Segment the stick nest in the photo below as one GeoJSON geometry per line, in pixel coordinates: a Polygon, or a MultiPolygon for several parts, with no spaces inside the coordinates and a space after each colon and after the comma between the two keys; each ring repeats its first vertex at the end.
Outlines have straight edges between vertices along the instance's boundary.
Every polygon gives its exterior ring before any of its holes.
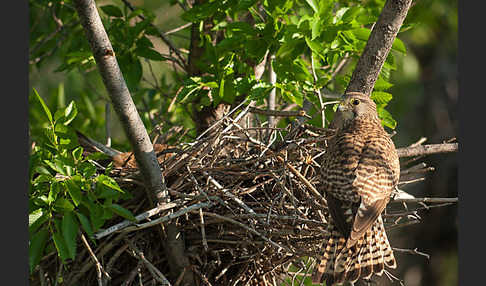
{"type": "MultiPolygon", "coordinates": [[[[139,215],[136,223],[127,223],[118,218],[108,221],[106,225],[112,227],[97,233],[98,237],[90,242],[93,252],[88,251],[87,243],[69,266],[71,272],[63,278],[71,285],[140,285],[184,285],[189,277],[202,285],[279,285],[285,280],[296,279],[297,275],[310,276],[325,233],[327,210],[325,200],[320,198],[316,188],[319,184],[319,160],[325,150],[326,140],[333,134],[328,130],[302,125],[294,138],[282,140],[286,130],[275,128],[243,128],[228,118],[209,132],[207,136],[190,144],[180,143],[159,154],[165,156],[161,166],[171,198],[154,209],[149,202],[137,169],[123,168],[114,169],[112,175],[123,189],[133,193],[134,197],[122,205],[136,215],[145,211],[145,216],[139,215]]],[[[59,274],[52,271],[59,271],[52,259],[43,259],[40,266],[54,278],[59,274]]],[[[391,215],[389,219],[385,214],[387,225],[399,216],[391,215]]],[[[410,213],[404,213],[403,217],[411,218],[410,213]]]]}

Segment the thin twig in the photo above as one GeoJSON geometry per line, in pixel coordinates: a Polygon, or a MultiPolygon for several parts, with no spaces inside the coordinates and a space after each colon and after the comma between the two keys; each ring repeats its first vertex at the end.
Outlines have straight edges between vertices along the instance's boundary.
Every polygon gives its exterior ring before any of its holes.
{"type": "Polygon", "coordinates": [[[418,252],[417,248],[413,249],[404,249],[392,247],[393,251],[399,252],[412,254],[415,255],[420,255],[426,257],[428,259],[430,259],[430,255],[419,251],[418,252]]]}
{"type": "Polygon", "coordinates": [[[425,197],[427,198],[419,198],[399,199],[389,201],[392,203],[454,203],[458,202],[458,198],[457,197],[453,198],[429,198],[425,197]]]}
{"type": "Polygon", "coordinates": [[[154,208],[144,212],[136,216],[135,217],[135,222],[129,220],[125,220],[102,231],[98,232],[94,234],[94,238],[99,239],[106,236],[110,234],[121,230],[140,221],[144,220],[157,214],[165,210],[167,210],[175,207],[179,205],[175,202],[170,202],[172,203],[168,203],[162,204],[154,208]]]}
{"type": "Polygon", "coordinates": [[[99,286],[103,286],[104,285],[102,281],[102,274],[103,274],[109,279],[111,279],[110,275],[105,271],[92,250],[83,233],[81,236],[82,241],[86,247],[90,256],[93,260],[96,266],[97,273],[98,283],[99,286]]]}
{"type": "Polygon", "coordinates": [[[128,253],[137,258],[145,264],[147,268],[151,273],[154,278],[163,285],[168,285],[168,286],[172,285],[170,283],[160,270],[155,267],[151,262],[146,259],[143,253],[129,240],[124,240],[128,243],[129,247],[132,251],[128,253]]]}
{"type": "Polygon", "coordinates": [[[207,203],[201,203],[195,204],[168,215],[159,218],[146,223],[140,224],[134,224],[136,225],[125,227],[127,228],[119,229],[118,231],[128,232],[135,231],[143,229],[157,225],[161,223],[167,222],[171,220],[181,216],[189,212],[203,208],[213,205],[214,204],[209,202],[207,203]]]}
{"type": "Polygon", "coordinates": [[[297,111],[283,111],[270,109],[266,110],[261,109],[253,107],[249,107],[249,112],[258,114],[271,116],[276,117],[287,117],[298,116],[302,116],[306,117],[310,119],[312,117],[306,114],[305,111],[301,110],[297,111]]]}
{"type": "Polygon", "coordinates": [[[317,95],[319,100],[321,110],[321,114],[322,128],[324,128],[326,127],[325,108],[325,107],[321,93],[319,88],[317,88],[317,83],[318,81],[317,76],[315,70],[314,58],[314,54],[312,54],[311,57],[311,64],[312,72],[314,80],[314,91],[317,95]]]}
{"type": "Polygon", "coordinates": [[[278,250],[283,249],[289,252],[293,252],[291,250],[284,246],[278,244],[274,242],[268,238],[252,228],[251,228],[246,225],[242,223],[227,217],[222,216],[214,213],[207,212],[203,212],[205,215],[221,219],[222,220],[235,224],[247,230],[260,237],[265,241],[271,244],[277,248],[278,250]]]}

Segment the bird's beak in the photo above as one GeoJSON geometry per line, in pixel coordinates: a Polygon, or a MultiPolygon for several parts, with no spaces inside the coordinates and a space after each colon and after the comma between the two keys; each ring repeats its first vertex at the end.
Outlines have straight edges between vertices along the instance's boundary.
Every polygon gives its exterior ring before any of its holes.
{"type": "Polygon", "coordinates": [[[344,112],[349,110],[349,108],[348,104],[347,104],[343,101],[341,101],[338,106],[337,110],[340,112],[344,112]]]}

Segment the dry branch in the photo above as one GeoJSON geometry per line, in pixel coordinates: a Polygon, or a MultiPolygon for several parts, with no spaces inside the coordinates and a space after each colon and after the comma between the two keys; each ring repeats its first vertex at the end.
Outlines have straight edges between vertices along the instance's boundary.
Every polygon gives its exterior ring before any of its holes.
{"type": "Polygon", "coordinates": [[[458,143],[444,143],[442,144],[436,144],[422,145],[412,146],[404,148],[398,148],[397,151],[399,157],[409,157],[425,155],[441,153],[445,153],[454,152],[458,151],[458,143]]]}

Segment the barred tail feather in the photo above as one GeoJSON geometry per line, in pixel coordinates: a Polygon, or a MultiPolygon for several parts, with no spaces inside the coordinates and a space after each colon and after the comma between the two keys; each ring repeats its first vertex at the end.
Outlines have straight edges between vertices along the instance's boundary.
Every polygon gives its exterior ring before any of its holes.
{"type": "Polygon", "coordinates": [[[319,283],[326,280],[328,285],[333,282],[328,280],[333,278],[335,263],[336,258],[345,246],[346,240],[332,223],[329,223],[326,230],[327,234],[324,238],[325,243],[322,252],[320,256],[321,261],[320,262],[315,269],[312,278],[313,283],[319,283]]]}
{"type": "Polygon", "coordinates": [[[319,283],[325,280],[328,286],[345,282],[346,281],[355,282],[359,279],[369,279],[374,274],[381,276],[384,270],[385,265],[390,268],[396,268],[396,262],[390,245],[387,238],[381,216],[380,215],[370,229],[350,248],[345,248],[346,239],[330,224],[329,232],[320,263],[314,273],[312,278],[313,283],[319,283]]]}

